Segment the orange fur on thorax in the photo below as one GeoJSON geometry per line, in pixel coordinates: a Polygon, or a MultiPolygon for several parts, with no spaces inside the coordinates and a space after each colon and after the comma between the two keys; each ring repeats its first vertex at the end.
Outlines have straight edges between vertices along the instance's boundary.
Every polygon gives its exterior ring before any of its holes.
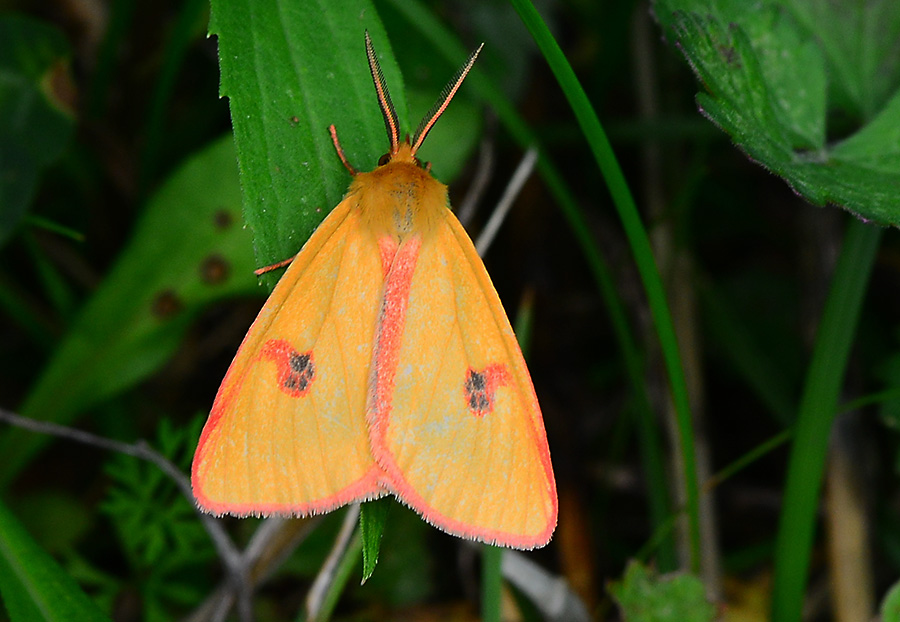
{"type": "Polygon", "coordinates": [[[347,197],[353,197],[362,217],[364,225],[378,237],[388,235],[400,242],[414,231],[426,239],[435,228],[443,211],[448,209],[447,187],[435,179],[430,173],[419,166],[409,151],[409,145],[401,144],[398,153],[393,155],[390,161],[370,172],[360,172],[353,178],[347,197]]]}

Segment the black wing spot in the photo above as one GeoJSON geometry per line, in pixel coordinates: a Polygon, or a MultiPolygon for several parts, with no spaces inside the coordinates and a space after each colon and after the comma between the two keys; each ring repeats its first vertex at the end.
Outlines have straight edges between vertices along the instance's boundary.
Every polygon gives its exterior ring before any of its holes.
{"type": "Polygon", "coordinates": [[[301,354],[285,340],[269,340],[262,349],[262,355],[276,363],[278,372],[277,380],[280,388],[283,392],[292,397],[302,397],[306,395],[316,377],[316,368],[314,362],[312,350],[301,354]]]}
{"type": "Polygon", "coordinates": [[[490,409],[491,401],[490,397],[486,393],[486,382],[483,374],[470,369],[465,383],[465,390],[469,409],[477,413],[482,413],[490,409]]]}
{"type": "Polygon", "coordinates": [[[467,406],[471,413],[478,417],[482,417],[492,412],[494,407],[495,394],[497,387],[508,383],[508,373],[504,365],[490,365],[480,372],[469,367],[464,385],[464,393],[467,406]]]}
{"type": "Polygon", "coordinates": [[[290,370],[282,385],[290,392],[295,392],[304,393],[308,388],[315,376],[315,367],[312,360],[312,351],[300,355],[295,351],[289,355],[289,366],[290,370]]]}

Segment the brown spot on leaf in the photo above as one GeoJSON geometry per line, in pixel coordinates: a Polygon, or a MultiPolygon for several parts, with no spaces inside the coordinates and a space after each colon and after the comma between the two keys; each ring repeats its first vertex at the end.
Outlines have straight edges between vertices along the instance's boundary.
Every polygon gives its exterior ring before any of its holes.
{"type": "Polygon", "coordinates": [[[217,230],[226,230],[232,226],[234,219],[232,215],[228,210],[221,208],[214,213],[213,218],[214,225],[217,230]]]}
{"type": "Polygon", "coordinates": [[[230,272],[230,264],[225,258],[218,254],[214,254],[206,257],[201,264],[200,269],[201,279],[206,283],[212,285],[220,284],[227,280],[230,272]]]}
{"type": "Polygon", "coordinates": [[[77,89],[70,70],[69,61],[61,59],[49,67],[42,80],[42,89],[53,104],[69,116],[74,116],[77,108],[77,89]]]}
{"type": "Polygon", "coordinates": [[[151,311],[154,316],[161,319],[167,319],[179,313],[185,306],[174,290],[168,289],[158,294],[155,298],[151,306],[151,311]]]}

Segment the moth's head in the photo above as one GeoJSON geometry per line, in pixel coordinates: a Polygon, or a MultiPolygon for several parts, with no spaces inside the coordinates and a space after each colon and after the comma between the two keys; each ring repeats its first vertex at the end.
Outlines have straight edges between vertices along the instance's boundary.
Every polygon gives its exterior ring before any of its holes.
{"type": "Polygon", "coordinates": [[[377,163],[379,167],[384,166],[390,163],[405,162],[414,164],[420,168],[430,172],[431,162],[422,162],[419,158],[414,155],[408,135],[405,140],[398,145],[396,152],[389,152],[382,155],[379,159],[377,163]]]}

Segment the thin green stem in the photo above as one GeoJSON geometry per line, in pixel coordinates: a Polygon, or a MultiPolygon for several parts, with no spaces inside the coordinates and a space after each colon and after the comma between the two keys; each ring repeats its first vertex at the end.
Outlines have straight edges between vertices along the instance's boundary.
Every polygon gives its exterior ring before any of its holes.
{"type": "Polygon", "coordinates": [[[871,394],[862,396],[846,403],[840,406],[839,413],[844,413],[854,411],[870,405],[893,401],[900,399],[900,388],[893,388],[871,394]]]}
{"type": "Polygon", "coordinates": [[[327,622],[330,618],[354,570],[357,566],[362,546],[358,529],[354,534],[335,571],[335,576],[327,595],[319,616],[314,622],[327,622]]]}
{"type": "Polygon", "coordinates": [[[676,522],[681,513],[673,513],[658,525],[656,527],[648,540],[634,556],[635,559],[640,560],[646,563],[649,562],[650,556],[671,533],[675,530],[676,522]]]}
{"type": "Polygon", "coordinates": [[[85,241],[85,235],[81,231],[62,225],[55,221],[36,214],[26,214],[23,218],[23,222],[36,227],[41,228],[54,233],[68,238],[73,241],[81,243],[85,241]]]}
{"type": "Polygon", "coordinates": [[[804,595],[809,572],[810,554],[814,538],[816,516],[832,424],[838,411],[838,400],[864,296],[881,235],[881,229],[851,218],[834,274],[831,287],[818,330],[796,421],[779,528],[776,543],[772,613],[774,622],[800,622],[804,595]]]}
{"type": "Polygon", "coordinates": [[[722,469],[711,477],[703,486],[704,494],[719,485],[740,471],[790,440],[793,434],[793,429],[787,429],[758,445],[722,469]]]}
{"type": "Polygon", "coordinates": [[[483,622],[500,622],[502,577],[501,571],[503,548],[483,544],[482,549],[482,579],[481,610],[483,622]]]}
{"type": "Polygon", "coordinates": [[[567,60],[540,15],[528,0],[511,0],[512,4],[536,41],[568,100],[594,155],[615,204],[642,279],[661,347],[664,363],[668,373],[671,395],[676,413],[685,483],[686,510],[688,514],[691,561],[690,566],[693,572],[699,571],[700,549],[699,499],[693,431],[689,400],[674,328],[662,281],[656,266],[649,239],[626,181],[597,115],[567,60]]]}

